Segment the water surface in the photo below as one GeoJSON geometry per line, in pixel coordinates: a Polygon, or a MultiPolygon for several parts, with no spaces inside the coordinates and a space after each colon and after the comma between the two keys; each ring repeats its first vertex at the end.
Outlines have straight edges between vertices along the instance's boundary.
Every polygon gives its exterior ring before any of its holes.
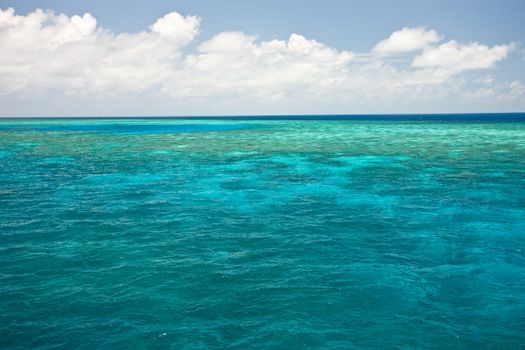
{"type": "Polygon", "coordinates": [[[0,346],[5,349],[109,348],[236,349],[525,349],[525,124],[518,119],[470,118],[452,121],[442,117],[396,120],[275,120],[248,119],[179,120],[165,119],[0,120],[0,346]]]}

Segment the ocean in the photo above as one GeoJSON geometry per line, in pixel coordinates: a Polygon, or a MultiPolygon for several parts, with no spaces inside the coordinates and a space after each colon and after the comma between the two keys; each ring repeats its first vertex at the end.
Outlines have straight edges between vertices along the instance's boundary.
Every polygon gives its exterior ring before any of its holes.
{"type": "Polygon", "coordinates": [[[525,349],[525,114],[481,115],[313,116],[190,118],[1,119],[0,129],[0,349],[485,349],[525,349]]]}

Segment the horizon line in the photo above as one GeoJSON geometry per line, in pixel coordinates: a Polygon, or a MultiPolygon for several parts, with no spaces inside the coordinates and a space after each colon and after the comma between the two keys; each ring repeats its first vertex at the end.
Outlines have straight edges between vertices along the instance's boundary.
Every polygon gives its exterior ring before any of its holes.
{"type": "Polygon", "coordinates": [[[358,117],[391,116],[468,116],[475,115],[479,116],[502,115],[525,115],[525,111],[517,111],[513,112],[461,112],[439,113],[331,113],[321,114],[317,113],[313,114],[245,114],[229,115],[225,114],[209,115],[110,115],[106,116],[102,115],[96,116],[91,115],[73,116],[52,116],[48,115],[44,116],[0,116],[0,119],[210,119],[219,118],[223,119],[246,118],[286,118],[309,117],[358,117]]]}

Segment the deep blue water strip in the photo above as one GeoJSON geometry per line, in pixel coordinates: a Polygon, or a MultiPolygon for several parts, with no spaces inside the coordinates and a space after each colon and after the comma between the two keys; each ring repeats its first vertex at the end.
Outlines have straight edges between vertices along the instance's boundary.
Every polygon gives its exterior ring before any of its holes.
{"type": "Polygon", "coordinates": [[[108,119],[144,119],[153,120],[157,119],[188,120],[270,120],[280,120],[319,121],[323,120],[332,121],[419,121],[460,122],[525,122],[525,112],[517,113],[476,113],[454,114],[352,114],[330,115],[277,115],[245,116],[145,116],[129,116],[95,117],[32,117],[10,118],[0,118],[0,120],[16,120],[20,119],[27,120],[65,120],[76,119],[74,120],[87,119],[101,120],[108,119]]]}

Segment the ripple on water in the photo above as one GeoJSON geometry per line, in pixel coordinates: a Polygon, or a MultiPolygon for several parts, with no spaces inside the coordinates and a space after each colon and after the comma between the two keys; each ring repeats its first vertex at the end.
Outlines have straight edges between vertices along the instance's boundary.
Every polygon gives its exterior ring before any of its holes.
{"type": "Polygon", "coordinates": [[[525,123],[414,123],[329,121],[157,122],[135,121],[56,121],[52,123],[2,122],[0,145],[0,237],[0,347],[5,348],[178,348],[287,349],[307,348],[520,349],[525,345],[525,238],[525,176],[525,123]]]}

